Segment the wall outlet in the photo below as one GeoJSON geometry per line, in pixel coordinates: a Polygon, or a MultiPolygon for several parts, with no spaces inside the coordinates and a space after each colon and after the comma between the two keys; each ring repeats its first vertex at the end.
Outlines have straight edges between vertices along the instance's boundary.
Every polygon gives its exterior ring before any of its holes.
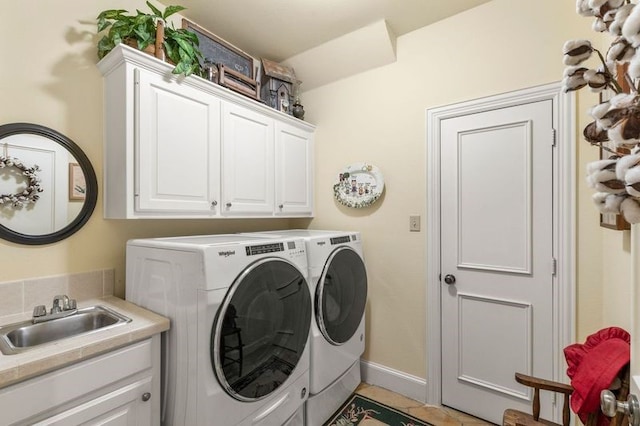
{"type": "Polygon", "coordinates": [[[418,215],[410,215],[409,220],[410,221],[409,228],[410,232],[419,232],[420,230],[420,216],[418,215]]]}

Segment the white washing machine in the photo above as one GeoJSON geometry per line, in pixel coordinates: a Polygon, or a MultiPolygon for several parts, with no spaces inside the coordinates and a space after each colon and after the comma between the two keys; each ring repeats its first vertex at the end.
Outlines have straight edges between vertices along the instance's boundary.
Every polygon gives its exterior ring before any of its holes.
{"type": "Polygon", "coordinates": [[[276,238],[294,237],[304,239],[306,243],[308,266],[308,279],[313,300],[313,317],[311,328],[310,396],[306,404],[306,425],[311,426],[320,425],[334,413],[360,383],[360,358],[365,348],[365,310],[367,294],[367,276],[363,256],[360,233],[343,231],[301,230],[268,231],[251,235],[270,235],[276,238]]]}
{"type": "Polygon", "coordinates": [[[304,403],[308,397],[310,356],[309,341],[312,306],[307,279],[307,260],[304,240],[294,238],[269,239],[264,237],[236,234],[131,240],[127,243],[126,264],[126,299],[171,319],[171,329],[163,335],[162,425],[188,426],[283,425],[298,426],[302,423],[304,403]]]}

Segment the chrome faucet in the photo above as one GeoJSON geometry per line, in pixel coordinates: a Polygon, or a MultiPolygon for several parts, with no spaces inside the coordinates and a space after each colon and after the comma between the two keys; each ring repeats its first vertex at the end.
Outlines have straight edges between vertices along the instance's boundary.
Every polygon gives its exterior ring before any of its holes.
{"type": "Polygon", "coordinates": [[[52,315],[54,313],[58,313],[64,311],[69,310],[69,304],[70,298],[66,295],[58,295],[54,297],[52,306],[51,311],[52,315]]]}
{"type": "Polygon", "coordinates": [[[75,299],[71,299],[66,295],[58,295],[54,297],[51,310],[47,313],[46,305],[39,305],[33,308],[33,323],[37,323],[65,317],[75,314],[77,311],[77,304],[75,299]]]}

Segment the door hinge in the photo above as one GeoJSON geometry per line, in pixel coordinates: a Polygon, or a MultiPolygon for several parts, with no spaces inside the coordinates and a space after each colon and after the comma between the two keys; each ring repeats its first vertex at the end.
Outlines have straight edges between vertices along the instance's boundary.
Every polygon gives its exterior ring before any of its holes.
{"type": "Polygon", "coordinates": [[[557,260],[554,258],[552,258],[552,275],[555,276],[557,272],[557,260]]]}
{"type": "Polygon", "coordinates": [[[552,133],[552,147],[555,147],[557,143],[557,134],[556,129],[551,129],[552,133]]]}

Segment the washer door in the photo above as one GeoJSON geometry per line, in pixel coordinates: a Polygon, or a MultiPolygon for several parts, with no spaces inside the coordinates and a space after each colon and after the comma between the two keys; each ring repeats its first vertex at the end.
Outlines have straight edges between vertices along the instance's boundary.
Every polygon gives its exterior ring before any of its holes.
{"type": "Polygon", "coordinates": [[[315,313],[318,326],[325,338],[334,345],[340,345],[348,341],[356,332],[364,316],[367,294],[367,278],[365,266],[360,256],[351,248],[343,245],[332,252],[327,261],[321,277],[316,288],[315,303],[315,313]]]}
{"type": "Polygon", "coordinates": [[[303,354],[309,335],[311,316],[311,301],[307,283],[303,275],[294,265],[283,259],[265,258],[249,266],[232,284],[217,314],[212,328],[210,348],[211,360],[217,379],[229,395],[241,401],[254,401],[266,397],[284,383],[295,368],[303,354]]]}

